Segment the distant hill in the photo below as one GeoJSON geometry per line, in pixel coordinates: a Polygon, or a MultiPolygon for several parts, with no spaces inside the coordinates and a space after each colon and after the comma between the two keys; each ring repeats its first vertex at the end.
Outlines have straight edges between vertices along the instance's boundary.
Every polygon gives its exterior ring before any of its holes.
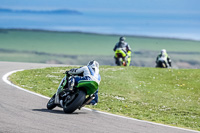
{"type": "Polygon", "coordinates": [[[53,10],[18,10],[10,9],[0,8],[0,13],[3,13],[1,12],[6,13],[23,13],[38,14],[70,14],[81,15],[82,13],[78,11],[74,10],[63,9],[53,10]]]}
{"type": "MultiPolygon", "coordinates": [[[[9,61],[47,63],[65,64],[74,65],[83,65],[90,60],[96,59],[101,65],[115,65],[114,58],[113,59],[114,53],[113,48],[116,42],[118,41],[119,35],[110,35],[96,34],[76,32],[61,32],[38,30],[12,29],[0,29],[0,61],[9,61]]],[[[161,49],[165,48],[172,60],[172,68],[200,68],[200,41],[196,41],[175,39],[142,37],[134,36],[126,36],[127,40],[130,45],[132,49],[132,56],[131,65],[135,66],[150,67],[155,67],[155,60],[161,49]]]]}

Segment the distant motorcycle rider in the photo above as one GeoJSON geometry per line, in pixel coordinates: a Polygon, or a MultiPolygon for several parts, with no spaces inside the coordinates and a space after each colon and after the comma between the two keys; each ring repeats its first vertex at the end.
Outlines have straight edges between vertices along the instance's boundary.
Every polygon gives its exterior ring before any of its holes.
{"type": "MultiPolygon", "coordinates": [[[[80,80],[85,80],[94,81],[98,83],[99,84],[100,84],[101,78],[100,74],[99,73],[99,63],[96,61],[93,60],[91,61],[86,65],[88,66],[79,67],[81,68],[75,69],[76,68],[69,70],[71,71],[67,71],[67,74],[72,75],[82,75],[80,76],[75,76],[68,81],[66,76],[63,78],[60,84],[56,93],[55,99],[55,103],[58,104],[60,102],[59,99],[59,93],[64,89],[69,89],[73,88],[74,85],[77,85],[80,80]]],[[[98,90],[94,93],[95,97],[90,103],[92,105],[96,105],[98,101],[98,90]]]]}
{"type": "MultiPolygon", "coordinates": [[[[127,42],[125,42],[126,38],[122,36],[122,37],[119,38],[119,42],[117,43],[116,44],[113,50],[115,52],[118,48],[122,49],[123,53],[124,51],[125,57],[124,58],[127,62],[127,66],[129,66],[131,61],[131,48],[127,42]]],[[[118,55],[115,53],[114,59],[115,57],[115,62],[117,65],[118,59],[118,55]]]]}
{"type": "Polygon", "coordinates": [[[162,49],[160,54],[157,56],[156,61],[156,67],[167,67],[165,68],[170,67],[172,66],[171,60],[169,55],[168,57],[167,51],[164,49],[162,49]],[[164,63],[164,66],[161,64],[164,63]]]}

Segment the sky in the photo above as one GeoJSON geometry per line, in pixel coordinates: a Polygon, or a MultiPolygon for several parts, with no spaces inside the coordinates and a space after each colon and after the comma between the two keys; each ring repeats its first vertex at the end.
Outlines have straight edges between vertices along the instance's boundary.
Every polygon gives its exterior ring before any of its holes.
{"type": "Polygon", "coordinates": [[[26,9],[49,9],[64,8],[80,10],[93,10],[93,11],[97,10],[101,10],[103,9],[107,11],[141,11],[145,12],[150,11],[174,12],[183,12],[196,13],[200,13],[200,7],[199,9],[200,1],[198,0],[0,0],[1,5],[0,6],[2,8],[26,9]]]}
{"type": "MultiPolygon", "coordinates": [[[[31,10],[48,10],[67,9],[76,10],[85,13],[89,13],[91,16],[92,12],[100,18],[102,17],[102,23],[109,21],[109,18],[112,19],[112,17],[116,19],[117,18],[119,22],[130,21],[124,24],[133,23],[134,27],[133,28],[136,32],[138,27],[138,35],[141,30],[141,34],[151,34],[156,27],[160,31],[165,30],[172,35],[177,33],[172,33],[174,28],[178,29],[177,31],[182,33],[183,36],[196,36],[196,38],[200,39],[200,23],[200,0],[0,0],[0,8],[22,10],[22,9],[31,10]],[[105,18],[104,18],[100,15],[105,15],[105,18]],[[138,25],[143,22],[145,24],[138,25]],[[166,30],[171,29],[168,31],[166,30]]],[[[160,34],[167,35],[164,33],[158,33],[160,34]]],[[[94,18],[98,20],[98,18],[94,18]]]]}

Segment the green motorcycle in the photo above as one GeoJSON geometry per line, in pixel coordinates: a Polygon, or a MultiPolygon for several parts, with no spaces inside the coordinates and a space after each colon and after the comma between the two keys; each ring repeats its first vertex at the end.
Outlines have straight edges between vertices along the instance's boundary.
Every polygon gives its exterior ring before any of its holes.
{"type": "MultiPolygon", "coordinates": [[[[80,80],[77,85],[73,86],[73,88],[68,89],[64,88],[59,94],[60,104],[55,104],[55,95],[56,95],[55,93],[49,101],[48,101],[47,105],[47,109],[51,110],[57,106],[63,108],[63,111],[66,113],[72,113],[76,110],[79,109],[79,110],[83,107],[91,102],[95,97],[94,98],[94,93],[96,92],[98,88],[98,84],[94,81],[82,80],[80,80]]],[[[69,79],[73,78],[73,76],[71,76],[66,73],[65,74],[67,80],[67,77],[69,82],[69,79]]]]}
{"type": "Polygon", "coordinates": [[[130,65],[131,57],[131,51],[126,52],[126,50],[122,48],[117,48],[115,52],[115,57],[114,55],[116,65],[119,66],[129,66],[130,65]]]}

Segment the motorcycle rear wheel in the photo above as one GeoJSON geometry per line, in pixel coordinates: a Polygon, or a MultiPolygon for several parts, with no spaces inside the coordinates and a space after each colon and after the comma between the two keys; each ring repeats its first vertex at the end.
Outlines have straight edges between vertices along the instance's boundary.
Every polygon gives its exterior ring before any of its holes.
{"type": "Polygon", "coordinates": [[[84,91],[80,90],[78,94],[75,98],[71,103],[67,104],[67,103],[68,102],[64,103],[63,107],[63,111],[66,113],[72,113],[82,105],[85,100],[86,94],[84,91]]]}
{"type": "Polygon", "coordinates": [[[54,103],[55,99],[55,93],[49,101],[48,101],[47,105],[47,109],[51,110],[56,107],[56,104],[54,103]]]}

